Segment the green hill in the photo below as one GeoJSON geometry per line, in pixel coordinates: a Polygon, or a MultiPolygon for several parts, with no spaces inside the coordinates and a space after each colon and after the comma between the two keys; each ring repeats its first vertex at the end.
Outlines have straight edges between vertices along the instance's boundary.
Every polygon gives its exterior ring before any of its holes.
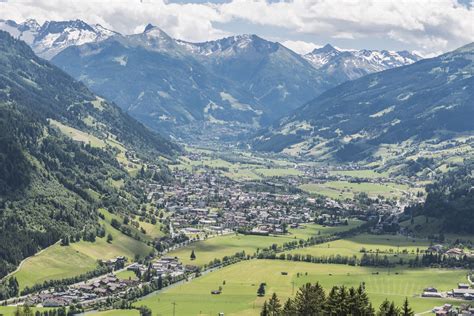
{"type": "Polygon", "coordinates": [[[411,141],[413,150],[422,142],[435,143],[456,138],[461,135],[472,135],[474,128],[474,93],[473,60],[474,42],[454,51],[434,58],[422,60],[410,65],[396,68],[365,76],[359,79],[347,82],[327,91],[312,101],[296,110],[293,114],[283,118],[272,127],[261,132],[253,141],[253,147],[258,150],[280,152],[293,152],[323,159],[333,158],[342,161],[357,161],[375,157],[382,144],[400,144],[411,141]]]}
{"type": "Polygon", "coordinates": [[[126,193],[113,183],[126,182],[133,181],[124,165],[130,165],[126,153],[132,153],[134,158],[140,161],[157,156],[171,156],[178,150],[177,146],[152,132],[111,104],[93,94],[84,86],[54,66],[36,56],[24,42],[15,39],[5,32],[0,32],[0,278],[12,270],[21,260],[54,243],[64,236],[73,236],[92,241],[100,231],[97,208],[103,206],[111,210],[131,210],[140,203],[135,192],[126,193]]]}

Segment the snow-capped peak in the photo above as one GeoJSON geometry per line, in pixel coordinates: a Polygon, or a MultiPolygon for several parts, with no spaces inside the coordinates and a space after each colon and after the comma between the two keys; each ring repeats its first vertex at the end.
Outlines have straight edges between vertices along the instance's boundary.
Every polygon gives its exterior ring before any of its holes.
{"type": "Polygon", "coordinates": [[[168,34],[158,27],[148,23],[143,32],[147,37],[152,38],[160,39],[168,41],[173,39],[168,35],[168,34]]]}
{"type": "Polygon", "coordinates": [[[100,41],[116,34],[115,32],[107,29],[100,25],[90,25],[81,20],[63,21],[46,21],[40,26],[35,19],[29,19],[19,25],[13,21],[0,21],[0,29],[7,31],[13,36],[23,40],[29,44],[38,55],[44,58],[49,59],[53,57],[61,51],[70,46],[100,41]]]}
{"type": "Polygon", "coordinates": [[[339,50],[327,43],[324,47],[318,48],[303,56],[306,59],[317,69],[333,74],[338,73],[342,76],[346,76],[349,79],[355,79],[366,74],[381,71],[392,68],[407,65],[420,60],[420,56],[404,51],[399,52],[383,50],[339,50]]]}
{"type": "Polygon", "coordinates": [[[322,67],[341,54],[341,51],[338,50],[331,45],[330,44],[326,44],[326,45],[320,48],[315,48],[312,52],[302,56],[306,59],[317,69],[318,69],[322,67]]]}
{"type": "Polygon", "coordinates": [[[197,43],[191,43],[183,41],[177,41],[177,43],[189,52],[198,55],[205,56],[228,57],[244,53],[259,53],[266,52],[264,53],[272,52],[278,49],[279,44],[265,40],[254,34],[243,34],[241,35],[236,35],[212,41],[197,43]]]}
{"type": "Polygon", "coordinates": [[[26,21],[20,24],[19,23],[18,29],[23,32],[26,31],[38,31],[40,28],[41,27],[39,23],[34,19],[27,19],[26,21]]]}

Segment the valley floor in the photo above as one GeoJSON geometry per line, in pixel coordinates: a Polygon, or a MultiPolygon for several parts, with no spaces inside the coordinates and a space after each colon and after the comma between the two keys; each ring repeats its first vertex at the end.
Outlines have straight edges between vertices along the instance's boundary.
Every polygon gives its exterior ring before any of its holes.
{"type": "Polygon", "coordinates": [[[176,303],[176,315],[216,315],[221,312],[227,315],[259,315],[263,303],[274,291],[283,302],[289,297],[302,285],[308,282],[319,282],[326,290],[335,285],[357,286],[361,283],[365,283],[369,296],[376,307],[386,298],[394,300],[399,306],[407,296],[411,305],[416,312],[424,312],[447,302],[461,303],[457,301],[451,301],[421,298],[420,295],[425,287],[433,286],[441,290],[448,290],[456,287],[458,282],[466,282],[466,271],[462,270],[422,269],[393,269],[354,267],[346,265],[318,264],[272,260],[251,260],[226,267],[182,285],[164,291],[157,295],[152,295],[135,303],[136,306],[145,305],[150,307],[154,314],[172,315],[173,303],[176,303]],[[266,296],[262,298],[256,295],[258,285],[263,282],[267,284],[266,296]],[[210,291],[219,289],[220,285],[223,289],[221,295],[213,295],[210,291]],[[281,273],[288,272],[287,276],[281,273]]]}

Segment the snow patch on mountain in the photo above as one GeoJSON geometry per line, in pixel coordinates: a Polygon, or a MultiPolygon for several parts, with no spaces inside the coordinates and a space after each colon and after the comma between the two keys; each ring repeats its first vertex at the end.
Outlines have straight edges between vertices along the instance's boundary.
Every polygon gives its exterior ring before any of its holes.
{"type": "Polygon", "coordinates": [[[101,41],[118,34],[116,32],[109,30],[98,24],[94,25],[90,25],[80,20],[68,21],[46,21],[41,27],[34,19],[29,19],[24,22],[19,24],[13,21],[7,20],[8,21],[0,20],[0,29],[8,32],[13,36],[24,41],[31,46],[35,53],[44,58],[50,59],[66,48],[72,46],[76,46],[88,43],[101,41]]]}

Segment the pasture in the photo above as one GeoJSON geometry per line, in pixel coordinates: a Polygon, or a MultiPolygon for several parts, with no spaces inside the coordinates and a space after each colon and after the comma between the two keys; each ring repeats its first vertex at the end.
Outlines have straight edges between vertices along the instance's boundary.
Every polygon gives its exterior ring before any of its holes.
{"type": "Polygon", "coordinates": [[[47,280],[60,279],[76,276],[92,270],[95,268],[99,259],[110,259],[122,255],[132,259],[137,254],[144,257],[153,249],[143,243],[129,237],[114,228],[106,221],[100,219],[100,223],[105,227],[106,235],[110,233],[113,238],[111,243],[106,242],[106,237],[102,238],[96,238],[96,242],[79,241],[81,242],[72,243],[68,246],[62,246],[58,243],[49,247],[35,255],[26,259],[14,275],[18,280],[21,289],[47,280]]]}
{"type": "Polygon", "coordinates": [[[355,256],[360,258],[362,255],[361,249],[368,253],[380,253],[381,256],[387,255],[390,261],[398,261],[400,257],[406,260],[415,256],[417,252],[425,250],[430,244],[428,240],[417,238],[409,238],[404,236],[394,235],[376,235],[363,234],[347,239],[343,239],[304,248],[295,249],[285,253],[305,255],[308,254],[315,256],[322,257],[335,256],[339,255],[344,256],[355,256]]]}
{"type": "Polygon", "coordinates": [[[393,183],[354,183],[346,181],[330,181],[321,184],[317,183],[310,183],[301,185],[299,188],[311,194],[317,194],[329,197],[335,199],[351,199],[356,194],[363,192],[367,193],[371,197],[376,197],[380,195],[388,198],[395,197],[399,197],[410,188],[406,185],[402,185],[393,183]]]}
{"type": "Polygon", "coordinates": [[[192,264],[201,266],[208,263],[215,258],[221,259],[225,256],[233,255],[237,252],[244,251],[250,255],[261,249],[271,246],[273,244],[281,245],[286,242],[302,239],[306,239],[312,236],[317,236],[319,231],[323,235],[328,235],[347,230],[360,225],[362,221],[351,220],[347,226],[325,227],[315,224],[305,224],[303,228],[293,229],[289,229],[289,234],[285,235],[271,236],[263,236],[236,234],[221,236],[216,236],[203,241],[196,242],[187,246],[170,252],[168,256],[178,256],[180,260],[186,264],[192,264]],[[192,250],[195,250],[196,259],[191,261],[190,257],[192,250]]]}
{"type": "Polygon", "coordinates": [[[447,290],[457,286],[457,282],[465,281],[467,272],[462,270],[437,270],[431,269],[391,270],[390,274],[385,270],[374,268],[355,267],[343,265],[327,265],[298,262],[292,262],[273,260],[250,260],[223,268],[188,282],[151,295],[137,302],[136,306],[145,305],[151,308],[155,314],[168,315],[172,314],[173,307],[172,302],[176,302],[176,315],[216,315],[221,311],[228,315],[259,315],[262,304],[274,292],[283,300],[294,295],[299,286],[307,282],[319,282],[326,290],[335,285],[357,286],[365,281],[367,291],[374,305],[378,307],[385,298],[393,300],[400,305],[407,296],[411,305],[416,312],[422,312],[430,310],[435,306],[441,305],[447,300],[441,299],[427,299],[419,297],[424,287],[433,286],[441,290],[447,290]],[[263,282],[267,284],[265,298],[256,296],[258,285],[263,282]],[[211,291],[222,287],[222,294],[212,296],[211,291]],[[288,272],[283,276],[281,272],[288,272]]]}
{"type": "Polygon", "coordinates": [[[331,175],[340,175],[352,177],[357,178],[369,178],[371,179],[376,178],[380,178],[389,177],[388,173],[384,172],[382,173],[374,170],[368,169],[364,169],[366,170],[335,170],[329,171],[330,176],[331,175]]]}

